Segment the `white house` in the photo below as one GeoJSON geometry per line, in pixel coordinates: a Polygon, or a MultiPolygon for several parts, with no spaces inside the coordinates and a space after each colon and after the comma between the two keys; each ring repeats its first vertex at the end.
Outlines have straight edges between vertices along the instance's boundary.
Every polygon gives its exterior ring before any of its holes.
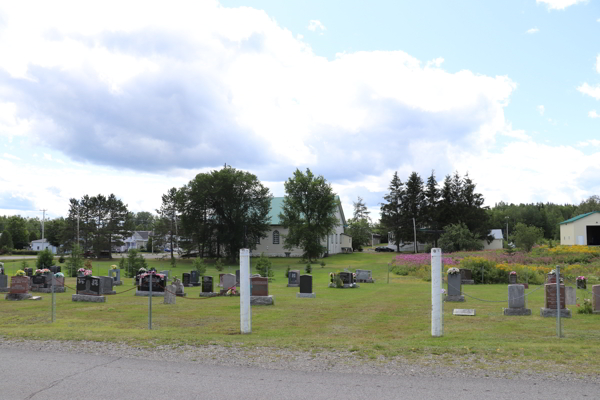
{"type": "Polygon", "coordinates": [[[42,239],[35,240],[29,243],[32,250],[37,251],[42,251],[46,249],[47,247],[52,253],[53,254],[57,254],[57,247],[53,246],[48,243],[47,239],[42,239]]]}
{"type": "Polygon", "coordinates": [[[580,215],[560,223],[560,237],[561,245],[582,245],[595,246],[600,245],[600,212],[596,211],[580,215]]]}
{"type": "Polygon", "coordinates": [[[492,229],[489,234],[495,238],[489,244],[486,239],[482,240],[482,243],[484,247],[483,249],[485,250],[489,250],[502,249],[503,247],[503,233],[501,229],[492,229]]]}
{"type": "MultiPolygon", "coordinates": [[[[259,255],[264,252],[266,254],[273,257],[283,257],[287,256],[296,257],[301,257],[304,251],[300,248],[288,249],[284,249],[284,238],[289,231],[281,225],[279,215],[282,211],[284,197],[274,197],[271,201],[271,210],[269,214],[271,228],[266,238],[258,238],[256,245],[256,249],[252,251],[252,255],[259,255]]],[[[347,253],[352,252],[352,238],[345,233],[346,221],[341,204],[338,197],[337,202],[336,216],[338,223],[333,232],[325,238],[322,238],[321,243],[326,248],[329,255],[341,253],[347,253]]]]}
{"type": "Polygon", "coordinates": [[[135,249],[139,250],[142,248],[146,249],[148,243],[148,239],[153,235],[152,231],[134,231],[130,237],[123,239],[124,245],[119,247],[114,248],[119,252],[126,252],[131,249],[135,249]]]}

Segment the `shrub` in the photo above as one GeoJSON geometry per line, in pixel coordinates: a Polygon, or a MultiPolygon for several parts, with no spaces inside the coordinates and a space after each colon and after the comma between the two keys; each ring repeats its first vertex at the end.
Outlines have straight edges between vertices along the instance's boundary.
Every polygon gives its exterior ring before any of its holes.
{"type": "Polygon", "coordinates": [[[312,270],[312,268],[311,264],[307,264],[305,268],[305,272],[308,274],[310,274],[312,270]]]}
{"type": "Polygon", "coordinates": [[[261,276],[270,278],[274,276],[274,272],[271,266],[271,262],[268,257],[264,254],[266,253],[261,253],[261,255],[257,262],[255,267],[257,271],[261,276]]]}
{"type": "Polygon", "coordinates": [[[64,255],[61,255],[59,258],[59,263],[63,264],[65,262],[65,258],[64,255]]]}
{"type": "Polygon", "coordinates": [[[516,246],[522,249],[529,253],[535,243],[543,238],[543,233],[542,229],[534,226],[529,226],[522,223],[517,223],[514,234],[515,242],[516,246]]]}
{"type": "Polygon", "coordinates": [[[448,253],[460,251],[470,251],[483,249],[483,245],[476,235],[470,232],[467,226],[463,223],[453,224],[444,227],[445,233],[441,235],[438,242],[440,247],[444,253],[448,253]]]}
{"type": "Polygon", "coordinates": [[[52,253],[49,249],[45,249],[45,250],[40,252],[38,255],[36,263],[36,268],[39,269],[48,268],[54,265],[54,257],[52,253]]]}
{"type": "Polygon", "coordinates": [[[135,276],[141,268],[148,269],[147,263],[142,254],[141,255],[137,249],[131,249],[128,251],[126,269],[128,277],[135,277],[135,276]]]}
{"type": "Polygon", "coordinates": [[[584,299],[582,308],[579,304],[577,306],[579,307],[577,311],[580,314],[593,314],[593,311],[591,299],[584,299]]]}
{"type": "Polygon", "coordinates": [[[323,261],[320,262],[321,268],[324,268],[326,265],[327,264],[323,261]]]}
{"type": "Polygon", "coordinates": [[[220,258],[218,259],[217,259],[215,263],[215,267],[217,270],[218,271],[223,271],[224,267],[222,262],[220,258]]]}
{"type": "Polygon", "coordinates": [[[200,258],[196,258],[195,260],[194,258],[193,265],[194,267],[200,276],[203,276],[206,272],[206,265],[204,264],[204,260],[200,258]]]}
{"type": "Polygon", "coordinates": [[[83,253],[80,246],[77,244],[75,244],[72,249],[71,254],[66,263],[67,268],[68,276],[73,277],[77,276],[77,270],[84,267],[83,258],[83,253]]]}
{"type": "Polygon", "coordinates": [[[288,278],[289,278],[289,273],[291,268],[288,264],[285,274],[285,277],[288,278]]]}

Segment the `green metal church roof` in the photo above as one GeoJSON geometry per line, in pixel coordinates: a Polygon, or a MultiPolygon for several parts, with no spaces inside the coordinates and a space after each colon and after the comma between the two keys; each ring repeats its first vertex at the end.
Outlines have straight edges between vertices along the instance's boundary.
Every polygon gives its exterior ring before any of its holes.
{"type": "Polygon", "coordinates": [[[597,211],[593,211],[588,213],[582,214],[567,220],[560,223],[558,225],[570,223],[596,213],[600,213],[597,211]]]}
{"type": "MultiPolygon", "coordinates": [[[[271,209],[268,215],[270,221],[270,225],[281,225],[281,220],[280,222],[279,214],[282,212],[284,197],[273,197],[271,200],[271,209]]],[[[342,219],[342,224],[345,228],[345,222],[346,224],[345,218],[343,214],[343,211],[340,204],[341,217],[342,219]]],[[[336,199],[339,205],[340,203],[339,196],[336,195],[336,199]]]]}

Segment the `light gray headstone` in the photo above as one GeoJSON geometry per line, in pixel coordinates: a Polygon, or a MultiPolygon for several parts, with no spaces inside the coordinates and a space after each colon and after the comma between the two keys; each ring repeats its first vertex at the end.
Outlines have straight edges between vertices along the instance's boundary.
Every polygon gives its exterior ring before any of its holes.
{"type": "Polygon", "coordinates": [[[372,278],[372,272],[373,271],[369,270],[356,269],[356,279],[359,280],[368,280],[372,278]]]}
{"type": "Polygon", "coordinates": [[[165,288],[164,297],[164,304],[176,304],[176,286],[174,285],[169,285],[165,288]]]}
{"type": "Polygon", "coordinates": [[[576,287],[567,286],[565,287],[566,305],[575,305],[577,304],[576,293],[576,287]]]}
{"type": "Polygon", "coordinates": [[[524,286],[519,284],[508,285],[508,302],[509,308],[521,308],[525,307],[524,286]]]}
{"type": "Polygon", "coordinates": [[[224,275],[223,276],[223,289],[228,289],[236,286],[236,276],[233,274],[226,274],[224,275]]]}
{"type": "Polygon", "coordinates": [[[460,274],[447,274],[448,284],[448,295],[451,296],[460,296],[461,294],[461,285],[462,279],[460,274]]]}

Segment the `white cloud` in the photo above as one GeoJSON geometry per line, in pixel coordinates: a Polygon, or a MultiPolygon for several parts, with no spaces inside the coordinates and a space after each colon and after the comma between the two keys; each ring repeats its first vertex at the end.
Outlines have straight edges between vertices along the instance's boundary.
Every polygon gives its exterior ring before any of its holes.
{"type": "Polygon", "coordinates": [[[15,160],[21,160],[20,158],[14,155],[6,153],[4,153],[3,156],[5,158],[15,160]]]}
{"type": "Polygon", "coordinates": [[[536,107],[538,108],[537,109],[541,116],[542,115],[543,117],[545,110],[545,109],[544,105],[540,105],[536,107]]]}
{"type": "Polygon", "coordinates": [[[589,139],[591,140],[583,141],[582,141],[576,144],[580,147],[584,147],[591,146],[600,147],[600,140],[594,139],[589,139]]]}
{"type": "Polygon", "coordinates": [[[318,20],[310,20],[307,29],[313,32],[316,32],[317,30],[321,31],[325,31],[326,29],[326,27],[318,20]]]}
{"type": "MultiPolygon", "coordinates": [[[[332,61],[316,55],[309,46],[262,11],[245,8],[227,8],[210,1],[179,1],[169,8],[157,8],[141,3],[109,1],[97,6],[72,3],[72,14],[64,15],[65,4],[43,3],[33,16],[21,1],[1,6],[6,25],[0,39],[0,67],[11,75],[0,83],[8,114],[0,112],[0,137],[21,135],[27,143],[23,154],[41,154],[25,161],[0,158],[1,190],[31,200],[36,208],[47,208],[64,215],[70,197],[114,192],[134,211],[158,209],[161,195],[171,187],[186,184],[196,173],[229,164],[253,172],[277,194],[282,195],[282,183],[297,168],[309,168],[331,181],[347,206],[360,194],[375,209],[395,170],[405,179],[414,169],[426,177],[434,168],[440,181],[451,171],[469,172],[486,197],[487,203],[500,200],[525,201],[558,201],[558,193],[578,175],[558,176],[557,192],[548,192],[543,166],[556,156],[556,148],[536,145],[525,131],[512,128],[503,114],[516,85],[508,76],[486,76],[466,70],[451,73],[443,69],[443,57],[424,62],[402,51],[375,51],[338,54],[332,61]],[[505,176],[520,177],[519,165],[529,159],[521,154],[527,145],[551,155],[536,155],[537,165],[527,175],[533,181],[522,198],[505,176]],[[509,139],[508,147],[492,151],[499,136],[509,139]],[[60,191],[53,190],[57,177],[63,177],[60,191]]],[[[573,165],[577,165],[578,150],[567,150],[573,165]]],[[[315,19],[312,31],[325,31],[325,26],[315,19]]],[[[570,193],[584,193],[575,187],[570,193]]]]}
{"type": "Polygon", "coordinates": [[[539,29],[537,28],[530,28],[532,29],[528,29],[526,32],[526,33],[531,34],[533,34],[539,32],[539,29]]]}
{"type": "Polygon", "coordinates": [[[431,60],[426,63],[426,67],[431,67],[435,66],[435,67],[439,68],[444,61],[444,58],[440,57],[437,58],[432,60],[431,60]]]}
{"type": "Polygon", "coordinates": [[[596,69],[599,74],[600,72],[600,53],[597,57],[596,62],[596,69]]]}
{"type": "Polygon", "coordinates": [[[600,118],[600,114],[599,114],[594,110],[590,111],[589,110],[588,116],[591,118],[600,118]]]}
{"type": "Polygon", "coordinates": [[[550,10],[554,9],[559,10],[563,10],[570,6],[587,1],[588,0],[536,0],[536,3],[543,3],[547,4],[547,5],[550,10]]]}
{"type": "Polygon", "coordinates": [[[600,85],[592,86],[587,83],[583,84],[577,88],[577,90],[584,94],[588,95],[595,98],[596,100],[600,100],[600,85]]]}

